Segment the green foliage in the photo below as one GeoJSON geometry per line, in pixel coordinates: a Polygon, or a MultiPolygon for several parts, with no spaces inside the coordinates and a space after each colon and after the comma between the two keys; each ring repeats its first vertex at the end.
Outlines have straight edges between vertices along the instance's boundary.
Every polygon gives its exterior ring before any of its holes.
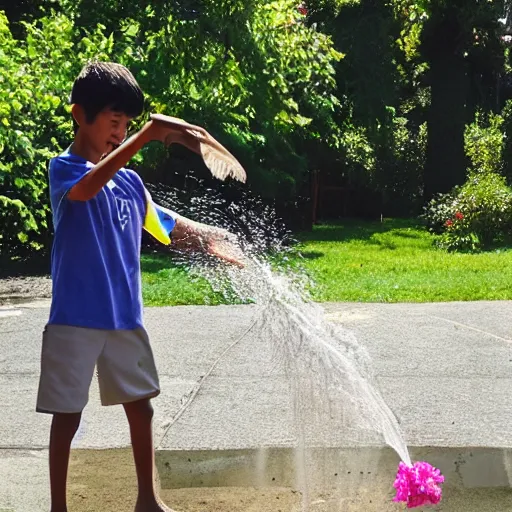
{"type": "Polygon", "coordinates": [[[420,59],[425,58],[425,48],[420,47],[425,43],[425,38],[434,35],[433,27],[446,21],[449,17],[454,16],[461,31],[463,38],[458,41],[457,52],[466,53],[493,44],[493,35],[498,29],[497,21],[504,13],[504,6],[502,2],[492,0],[485,2],[477,0],[392,0],[389,2],[393,7],[396,17],[400,20],[402,27],[399,44],[408,60],[420,59]]]}
{"type": "Polygon", "coordinates": [[[463,186],[455,188],[451,193],[436,196],[426,207],[424,216],[431,231],[440,235],[436,243],[441,247],[449,250],[464,251],[475,251],[489,248],[497,244],[508,242],[512,231],[512,189],[507,185],[504,177],[492,172],[472,172],[468,180],[463,186]]]}
{"type": "Polygon", "coordinates": [[[339,15],[343,7],[359,4],[361,0],[311,0],[306,3],[309,15],[313,15],[316,13],[320,14],[324,18],[328,15],[339,15]]]}
{"type": "Polygon", "coordinates": [[[25,25],[26,36],[24,40],[17,40],[12,37],[6,16],[0,11],[0,126],[0,202],[0,221],[4,227],[0,242],[0,255],[22,255],[28,251],[41,248],[48,241],[49,219],[49,206],[47,186],[47,163],[50,158],[70,141],[71,122],[66,100],[72,78],[79,69],[78,63],[96,56],[107,56],[111,44],[96,31],[78,45],[73,44],[73,23],[63,15],[56,15],[25,25]]]}
{"type": "Polygon", "coordinates": [[[512,192],[503,173],[507,161],[504,151],[507,143],[506,128],[510,120],[510,104],[506,104],[502,115],[477,111],[474,122],[466,127],[465,138],[465,150],[469,166],[469,177],[464,185],[453,189],[450,193],[436,196],[426,207],[425,218],[431,230],[440,235],[437,241],[438,245],[449,250],[475,251],[489,248],[498,244],[508,243],[512,230],[512,192]]]}
{"type": "Polygon", "coordinates": [[[404,214],[415,215],[421,210],[422,200],[422,183],[425,160],[427,137],[427,126],[425,122],[419,126],[415,126],[414,121],[402,116],[393,116],[390,125],[383,134],[379,149],[379,164],[376,176],[376,186],[382,191],[383,199],[383,208],[387,215],[397,215],[404,214]]]}
{"type": "Polygon", "coordinates": [[[392,0],[395,14],[402,27],[398,43],[405,57],[405,63],[399,64],[404,79],[415,88],[427,85],[430,89],[432,101],[428,107],[428,147],[424,176],[424,194],[427,199],[437,192],[445,192],[453,186],[462,184],[466,177],[466,165],[464,151],[464,133],[465,125],[478,109],[482,108],[487,112],[500,107],[496,86],[503,75],[506,49],[500,37],[503,33],[497,20],[505,14],[503,2],[472,0],[392,0]]]}
{"type": "Polygon", "coordinates": [[[503,133],[503,145],[502,149],[503,159],[503,166],[502,173],[507,179],[509,183],[512,183],[512,100],[507,100],[501,114],[503,119],[503,123],[501,126],[503,133]]]}
{"type": "Polygon", "coordinates": [[[45,165],[45,160],[50,156],[49,147],[55,146],[53,141],[61,121],[58,112],[61,105],[61,97],[46,88],[48,76],[35,70],[46,68],[52,51],[55,58],[60,50],[52,46],[56,38],[49,30],[39,33],[34,29],[22,45],[12,38],[5,16],[0,12],[0,81],[2,85],[0,92],[0,152],[2,156],[0,167],[0,199],[2,203],[0,218],[4,228],[0,243],[0,254],[21,252],[26,246],[37,247],[47,226],[47,208],[45,165]],[[44,40],[44,53],[37,47],[44,40]]]}
{"type": "Polygon", "coordinates": [[[337,95],[341,106],[335,113],[342,132],[338,153],[333,155],[333,161],[323,164],[329,168],[338,168],[344,184],[357,189],[363,187],[380,195],[383,211],[392,215],[408,215],[419,213],[422,191],[423,167],[425,162],[426,140],[425,111],[430,102],[429,90],[415,78],[402,52],[400,34],[404,26],[402,18],[397,15],[393,2],[383,2],[376,0],[359,0],[355,2],[346,2],[335,9],[326,7],[318,8],[323,2],[307,2],[308,7],[312,7],[312,21],[317,22],[321,30],[330,34],[337,49],[346,55],[337,65],[337,95]]]}
{"type": "MultiPolygon", "coordinates": [[[[234,150],[248,168],[249,176],[266,174],[267,179],[250,182],[256,191],[271,198],[279,184],[271,178],[285,175],[285,181],[289,182],[289,198],[293,196],[307,169],[306,161],[300,155],[301,142],[305,139],[316,139],[327,145],[336,144],[339,138],[336,125],[331,120],[337,99],[332,95],[335,86],[333,63],[343,57],[333,49],[329,37],[303,25],[294,0],[283,0],[276,2],[230,3],[230,16],[225,15],[227,7],[217,3],[204,3],[195,20],[184,21],[168,12],[167,22],[157,30],[144,27],[143,20],[126,20],[125,40],[127,44],[121,58],[127,66],[136,71],[143,87],[150,97],[153,110],[192,120],[202,124],[234,150]],[[262,186],[273,180],[272,187],[262,186]]],[[[149,150],[148,161],[156,162],[162,155],[149,150]]],[[[147,13],[155,13],[149,7],[147,13]]]]}
{"type": "MultiPolygon", "coordinates": [[[[148,111],[170,114],[203,125],[232,150],[248,170],[249,186],[257,193],[276,200],[281,207],[295,202],[307,189],[310,170],[336,175],[336,183],[379,193],[384,214],[409,215],[420,211],[427,178],[435,165],[426,156],[445,154],[430,147],[432,132],[456,125],[448,114],[444,124],[432,122],[443,120],[444,108],[432,111],[432,99],[439,101],[440,81],[435,79],[434,59],[451,53],[462,56],[471,87],[456,122],[457,140],[461,147],[464,124],[477,112],[475,120],[465,131],[465,151],[472,174],[488,184],[478,184],[478,198],[482,188],[503,190],[486,175],[500,173],[512,181],[512,100],[507,103],[500,116],[488,112],[502,108],[496,97],[496,82],[506,67],[497,19],[502,15],[500,2],[429,0],[212,0],[151,1],[113,0],[26,0],[4,3],[12,26],[0,14],[0,218],[6,227],[0,239],[0,253],[18,254],[47,245],[50,226],[46,170],[48,160],[70,143],[72,132],[67,100],[72,82],[86,60],[95,57],[121,62],[131,69],[146,93],[147,109],[138,126],[146,120],[148,111]],[[446,29],[458,42],[453,49],[450,37],[441,37],[446,29]]],[[[177,149],[169,151],[156,144],[146,147],[132,162],[146,178],[171,176],[168,169],[208,176],[200,161],[177,149]]],[[[462,193],[460,188],[437,203],[439,227],[456,213],[453,204],[462,193]]],[[[476,234],[478,241],[459,244],[478,248],[489,243],[476,234]]],[[[482,208],[496,212],[500,209],[479,198],[482,208]]],[[[445,82],[444,100],[452,89],[445,82]]]]}
{"type": "Polygon", "coordinates": [[[421,35],[424,24],[429,16],[429,10],[430,2],[427,0],[422,1],[408,0],[395,0],[391,2],[396,18],[400,20],[402,28],[399,39],[397,41],[400,48],[404,53],[408,61],[416,59],[420,56],[419,48],[421,43],[421,35]]]}
{"type": "Polygon", "coordinates": [[[492,113],[486,113],[479,111],[477,112],[475,122],[467,126],[465,136],[465,152],[470,162],[470,168],[475,171],[479,171],[483,173],[495,172],[499,174],[503,167],[504,134],[502,130],[503,122],[503,117],[492,113]]]}
{"type": "MultiPolygon", "coordinates": [[[[0,13],[0,169],[0,199],[4,206],[0,212],[2,223],[8,227],[0,240],[0,253],[20,254],[47,244],[50,221],[46,171],[48,160],[71,142],[71,116],[67,101],[74,78],[88,59],[116,60],[130,68],[146,93],[147,110],[177,116],[205,126],[240,158],[247,170],[253,190],[269,197],[292,201],[306,178],[308,168],[307,155],[302,153],[305,142],[310,141],[326,148],[340,145],[341,133],[332,116],[338,103],[335,97],[335,63],[343,57],[335,50],[329,37],[305,25],[294,0],[235,2],[203,1],[198,9],[175,10],[172,4],[147,2],[134,8],[133,2],[83,0],[77,3],[60,2],[61,13],[52,11],[37,20],[22,22],[25,38],[14,39],[5,14],[0,13]],[[84,21],[94,14],[101,23],[84,26],[84,21]],[[113,31],[107,30],[106,23],[117,25],[113,31]]],[[[148,176],[169,156],[162,146],[150,145],[133,162],[148,176]]]]}
{"type": "Polygon", "coordinates": [[[364,184],[372,181],[375,172],[376,162],[375,148],[368,136],[368,130],[361,126],[355,126],[347,123],[342,138],[342,148],[345,161],[345,171],[352,183],[359,183],[364,184]]]}

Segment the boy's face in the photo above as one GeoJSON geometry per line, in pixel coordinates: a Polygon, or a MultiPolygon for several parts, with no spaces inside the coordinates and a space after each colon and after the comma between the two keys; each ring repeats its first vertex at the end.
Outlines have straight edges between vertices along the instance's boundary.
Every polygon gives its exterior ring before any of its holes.
{"type": "Polygon", "coordinates": [[[131,118],[124,113],[111,110],[107,108],[101,111],[96,117],[92,123],[88,123],[85,119],[85,115],[76,117],[82,117],[82,119],[77,119],[80,129],[81,135],[92,150],[100,156],[103,157],[110,153],[124,141],[127,135],[127,132],[131,118]]]}

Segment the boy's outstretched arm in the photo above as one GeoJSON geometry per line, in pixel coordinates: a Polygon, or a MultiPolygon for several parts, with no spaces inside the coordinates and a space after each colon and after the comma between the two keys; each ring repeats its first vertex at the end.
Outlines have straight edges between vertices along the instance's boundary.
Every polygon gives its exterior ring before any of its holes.
{"type": "Polygon", "coordinates": [[[158,140],[166,144],[179,143],[198,153],[200,152],[199,144],[193,136],[189,135],[184,131],[170,128],[163,123],[151,120],[138,132],[128,139],[120,146],[95,165],[93,169],[72,187],[68,195],[69,199],[77,201],[86,201],[91,199],[97,195],[100,191],[113,177],[116,173],[130,161],[132,157],[148,143],[155,140],[158,140]]]}
{"type": "Polygon", "coordinates": [[[237,236],[224,229],[197,222],[153,202],[150,193],[145,189],[147,210],[144,229],[162,243],[166,245],[172,244],[177,250],[188,250],[204,252],[241,268],[245,266],[244,260],[246,259],[239,245],[237,236]]]}
{"type": "Polygon", "coordinates": [[[245,267],[244,261],[246,259],[240,248],[236,235],[224,229],[193,221],[185,217],[177,215],[175,227],[172,232],[173,245],[181,249],[199,250],[216,257],[226,262],[237,266],[241,268],[245,267]]]}

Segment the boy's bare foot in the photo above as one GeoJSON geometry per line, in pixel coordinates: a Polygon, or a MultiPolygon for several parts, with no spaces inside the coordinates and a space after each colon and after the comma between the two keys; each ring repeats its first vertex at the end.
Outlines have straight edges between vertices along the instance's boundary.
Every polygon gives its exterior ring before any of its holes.
{"type": "Polygon", "coordinates": [[[177,512],[172,509],[166,506],[161,500],[157,498],[156,501],[151,501],[150,503],[146,503],[138,500],[135,508],[135,512],[177,512]]]}

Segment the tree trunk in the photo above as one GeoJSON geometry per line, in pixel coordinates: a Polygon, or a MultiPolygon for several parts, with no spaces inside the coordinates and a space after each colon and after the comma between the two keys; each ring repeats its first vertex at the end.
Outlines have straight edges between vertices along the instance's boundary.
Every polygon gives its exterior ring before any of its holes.
{"type": "Polygon", "coordinates": [[[466,104],[468,77],[465,61],[462,56],[446,53],[435,56],[431,61],[431,104],[428,117],[428,137],[426,167],[424,173],[424,194],[425,200],[429,200],[437,193],[447,192],[457,185],[464,183],[466,176],[466,169],[467,165],[464,148],[464,135],[466,120],[466,104]]]}
{"type": "Polygon", "coordinates": [[[422,39],[422,52],[430,66],[431,103],[428,115],[428,134],[426,163],[424,171],[424,198],[428,201],[437,193],[449,192],[455,185],[465,183],[467,165],[464,144],[464,134],[468,111],[467,101],[469,88],[468,67],[463,53],[471,37],[471,33],[460,18],[460,5],[439,5],[433,11],[424,29],[422,39]]]}

